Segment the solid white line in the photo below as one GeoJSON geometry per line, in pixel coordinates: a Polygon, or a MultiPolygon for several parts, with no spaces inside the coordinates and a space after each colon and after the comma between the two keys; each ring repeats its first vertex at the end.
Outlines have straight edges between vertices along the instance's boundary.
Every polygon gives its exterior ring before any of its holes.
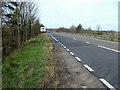
{"type": "Polygon", "coordinates": [[[51,37],[56,41],[58,41],[55,37],[50,34],[51,37]]]}
{"type": "Polygon", "coordinates": [[[105,84],[108,88],[115,88],[113,86],[104,79],[98,79],[105,84]]]}
{"type": "Polygon", "coordinates": [[[108,50],[109,50],[120,53],[120,51],[113,49],[106,47],[99,45],[97,46],[108,50]]]}
{"type": "Polygon", "coordinates": [[[72,52],[69,53],[72,55],[74,55],[74,53],[72,52]]]}
{"type": "Polygon", "coordinates": [[[83,65],[90,71],[92,72],[95,71],[86,64],[83,65]]]}
{"type": "Polygon", "coordinates": [[[65,49],[68,51],[69,51],[69,49],[65,49]]]}
{"type": "Polygon", "coordinates": [[[56,38],[54,39],[57,41],[58,41],[56,38]]]}
{"type": "Polygon", "coordinates": [[[80,61],[82,60],[78,57],[74,57],[79,61],[80,61]]]}
{"type": "Polygon", "coordinates": [[[84,43],[90,44],[90,42],[86,42],[84,43]]]}

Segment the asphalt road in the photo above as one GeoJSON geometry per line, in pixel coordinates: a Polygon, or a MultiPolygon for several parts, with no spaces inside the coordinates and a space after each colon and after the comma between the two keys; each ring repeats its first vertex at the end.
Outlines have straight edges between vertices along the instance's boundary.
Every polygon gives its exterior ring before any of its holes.
{"type": "Polygon", "coordinates": [[[82,60],[82,63],[89,65],[94,71],[99,78],[102,78],[109,82],[110,84],[116,88],[118,87],[118,54],[120,54],[119,50],[118,49],[118,44],[116,43],[108,42],[99,40],[92,38],[85,37],[78,35],[71,34],[65,33],[60,33],[50,32],[51,36],[52,35],[60,42],[64,45],[78,57],[82,60]]]}

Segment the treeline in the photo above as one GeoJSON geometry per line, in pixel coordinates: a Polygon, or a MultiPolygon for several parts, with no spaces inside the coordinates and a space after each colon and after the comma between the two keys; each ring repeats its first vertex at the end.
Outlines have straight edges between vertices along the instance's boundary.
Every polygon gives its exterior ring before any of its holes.
{"type": "Polygon", "coordinates": [[[55,29],[46,29],[50,31],[63,32],[76,33],[80,33],[93,34],[94,32],[90,27],[87,29],[86,30],[84,29],[82,24],[80,24],[77,26],[72,25],[70,28],[66,28],[62,27],[55,29]]]}
{"type": "Polygon", "coordinates": [[[46,30],[52,31],[61,32],[77,33],[83,34],[96,35],[105,36],[109,38],[120,38],[120,32],[109,30],[111,31],[106,31],[100,30],[100,26],[98,24],[96,28],[98,30],[92,30],[90,26],[88,29],[84,29],[83,27],[84,26],[80,24],[77,26],[72,25],[70,28],[66,28],[62,27],[54,29],[50,29],[50,28],[46,30]]]}
{"type": "Polygon", "coordinates": [[[40,27],[39,18],[37,18],[38,7],[36,7],[36,5],[32,2],[1,2],[2,4],[1,8],[2,10],[2,45],[3,49],[2,52],[3,58],[8,55],[9,55],[9,53],[18,47],[25,42],[38,35],[39,33],[40,35],[40,27]]]}

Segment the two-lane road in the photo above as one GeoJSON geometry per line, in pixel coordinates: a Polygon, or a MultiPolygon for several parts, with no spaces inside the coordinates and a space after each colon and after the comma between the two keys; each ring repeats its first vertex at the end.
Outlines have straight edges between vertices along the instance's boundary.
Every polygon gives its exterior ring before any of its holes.
{"type": "Polygon", "coordinates": [[[94,71],[97,75],[98,77],[103,78],[106,80],[112,85],[117,88],[118,86],[118,55],[119,53],[118,48],[118,44],[109,42],[102,41],[91,38],[84,37],[79,35],[74,35],[66,33],[60,33],[50,32],[50,34],[54,36],[58,41],[62,43],[71,51],[75,54],[75,56],[79,57],[82,61],[85,64],[89,65],[94,71]]]}

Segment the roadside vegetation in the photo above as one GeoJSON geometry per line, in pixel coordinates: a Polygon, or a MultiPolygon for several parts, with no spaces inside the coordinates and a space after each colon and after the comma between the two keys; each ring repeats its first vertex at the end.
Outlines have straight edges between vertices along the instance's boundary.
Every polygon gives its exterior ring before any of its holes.
{"type": "Polygon", "coordinates": [[[110,30],[108,31],[104,31],[99,28],[101,28],[100,25],[97,25],[96,28],[98,30],[92,30],[90,26],[88,29],[84,29],[83,27],[84,26],[80,24],[77,26],[72,25],[70,28],[66,28],[62,27],[55,29],[46,29],[50,31],[61,32],[75,33],[83,34],[86,35],[84,34],[89,35],[91,35],[97,37],[97,36],[102,37],[104,37],[102,39],[103,41],[103,39],[106,40],[118,42],[120,41],[120,32],[118,31],[114,31],[110,30]],[[115,39],[117,40],[114,40],[115,39]]]}
{"type": "MultiPolygon", "coordinates": [[[[2,88],[49,88],[47,87],[53,88],[57,87],[59,82],[58,76],[56,72],[55,71],[55,64],[53,52],[53,46],[47,34],[41,34],[40,31],[40,27],[44,26],[45,25],[41,24],[37,14],[38,12],[38,8],[34,2],[11,2],[13,1],[6,2],[2,1],[4,2],[0,2],[1,6],[2,16],[2,55],[2,88]]],[[[1,86],[1,82],[0,84],[1,86]]]]}
{"type": "Polygon", "coordinates": [[[101,39],[103,40],[112,41],[116,42],[120,42],[120,40],[116,40],[110,39],[101,39]]]}
{"type": "Polygon", "coordinates": [[[23,43],[40,34],[40,26],[41,26],[39,18],[37,17],[37,13],[39,9],[36,5],[35,3],[31,2],[14,2],[10,1],[8,2],[4,2],[4,0],[3,0],[1,8],[2,10],[2,17],[1,15],[2,19],[2,54],[4,59],[7,56],[13,51],[23,44],[23,43]]]}
{"type": "Polygon", "coordinates": [[[53,46],[47,34],[42,34],[24,44],[18,49],[12,53],[4,60],[3,61],[2,75],[3,77],[2,84],[3,88],[39,88],[46,87],[44,88],[52,87],[50,88],[57,87],[58,81],[57,75],[54,71],[55,67],[54,67],[55,62],[53,58],[53,46]]]}

